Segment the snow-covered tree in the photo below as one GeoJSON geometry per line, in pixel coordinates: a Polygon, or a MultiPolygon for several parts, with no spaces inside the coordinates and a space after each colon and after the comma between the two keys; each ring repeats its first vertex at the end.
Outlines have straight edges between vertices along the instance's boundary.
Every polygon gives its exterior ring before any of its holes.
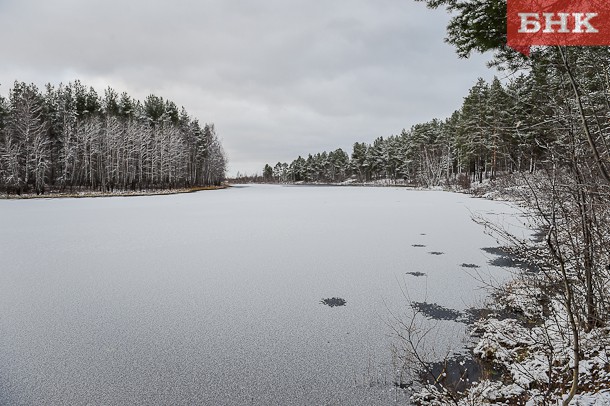
{"type": "Polygon", "coordinates": [[[151,94],[143,104],[124,93],[120,95],[111,88],[105,90],[104,97],[100,98],[95,90],[76,81],[67,85],[47,86],[43,95],[35,86],[16,82],[7,101],[0,97],[0,190],[19,193],[30,191],[41,193],[48,187],[62,191],[67,189],[82,188],[105,191],[132,189],[188,187],[217,184],[224,180],[226,169],[226,156],[213,124],[206,124],[202,130],[197,120],[190,119],[184,108],[180,111],[174,103],[151,94]]]}

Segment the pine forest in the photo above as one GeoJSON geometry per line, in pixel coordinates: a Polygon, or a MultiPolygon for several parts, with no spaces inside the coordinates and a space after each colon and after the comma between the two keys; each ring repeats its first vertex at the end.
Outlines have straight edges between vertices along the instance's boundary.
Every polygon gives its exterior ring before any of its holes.
{"type": "Polygon", "coordinates": [[[142,103],[125,93],[120,94],[108,87],[100,97],[93,88],[76,81],[65,85],[53,86],[49,84],[42,92],[33,84],[15,82],[7,98],[0,98],[0,190],[10,194],[36,193],[41,194],[49,191],[68,192],[83,190],[104,192],[186,188],[219,184],[224,179],[227,160],[213,124],[202,124],[173,102],[151,94],[142,103]]]}
{"type": "Polygon", "coordinates": [[[500,175],[525,172],[530,173],[543,168],[551,157],[569,159],[567,152],[587,153],[589,143],[585,137],[576,137],[582,123],[580,102],[587,126],[597,139],[599,154],[608,157],[606,141],[610,123],[610,83],[607,76],[610,55],[607,48],[570,49],[566,66],[560,56],[553,49],[541,50],[527,72],[506,73],[507,78],[501,82],[497,77],[490,84],[480,78],[464,98],[463,103],[450,117],[417,124],[399,134],[376,138],[372,143],[355,142],[351,152],[340,149],[309,154],[306,158],[300,156],[289,163],[267,164],[262,172],[265,182],[341,183],[347,180],[360,183],[382,181],[427,187],[454,185],[468,187],[473,182],[496,178],[500,175]],[[578,82],[578,88],[584,97],[578,98],[573,91],[570,76],[578,82]]]}

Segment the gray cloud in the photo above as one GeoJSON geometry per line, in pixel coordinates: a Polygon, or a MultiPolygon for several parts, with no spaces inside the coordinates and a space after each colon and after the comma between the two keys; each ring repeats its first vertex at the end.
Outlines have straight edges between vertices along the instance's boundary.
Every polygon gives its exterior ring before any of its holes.
{"type": "Polygon", "coordinates": [[[447,17],[441,10],[431,11],[414,1],[376,0],[248,0],[167,1],[163,0],[0,0],[0,34],[3,39],[0,79],[2,93],[16,79],[40,84],[65,82],[78,79],[102,92],[107,85],[140,98],[153,93],[175,101],[201,120],[214,122],[229,154],[231,172],[258,172],[266,162],[288,161],[299,155],[342,147],[348,150],[354,141],[371,141],[376,137],[398,133],[416,123],[452,114],[478,76],[491,77],[482,56],[460,61],[443,41],[447,17]]]}

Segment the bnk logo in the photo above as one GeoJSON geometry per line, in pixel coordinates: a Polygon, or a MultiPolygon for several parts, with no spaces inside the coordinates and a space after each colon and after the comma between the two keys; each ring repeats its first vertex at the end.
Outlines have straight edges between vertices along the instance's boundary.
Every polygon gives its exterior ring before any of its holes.
{"type": "Polygon", "coordinates": [[[592,45],[610,45],[610,0],[507,0],[507,45],[528,56],[532,45],[568,45],[573,46],[592,45]]]}

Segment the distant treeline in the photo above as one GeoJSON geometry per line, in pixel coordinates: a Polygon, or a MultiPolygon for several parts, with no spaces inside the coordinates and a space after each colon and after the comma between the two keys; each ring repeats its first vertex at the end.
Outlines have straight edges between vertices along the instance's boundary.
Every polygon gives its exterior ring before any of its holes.
{"type": "MultiPolygon", "coordinates": [[[[265,182],[342,182],[348,179],[365,182],[383,179],[425,186],[445,185],[457,182],[464,185],[503,173],[521,171],[534,171],[539,163],[546,158],[548,147],[566,134],[574,131],[574,124],[581,120],[575,107],[577,102],[565,83],[565,73],[541,64],[532,68],[530,72],[516,77],[504,86],[496,77],[490,84],[481,79],[471,88],[460,109],[444,120],[435,119],[429,122],[416,125],[398,135],[376,138],[372,144],[355,142],[350,155],[343,149],[300,156],[290,163],[267,164],[262,172],[265,182]]],[[[595,129],[603,132],[607,131],[610,105],[603,91],[607,86],[607,74],[592,67],[589,71],[582,69],[577,72],[585,90],[591,91],[585,107],[592,112],[590,120],[595,129]]]]}
{"type": "Polygon", "coordinates": [[[48,86],[41,92],[35,85],[15,82],[7,99],[0,96],[0,190],[9,193],[43,193],[48,190],[63,191],[78,189],[106,191],[123,190],[160,189],[218,184],[224,180],[226,168],[226,156],[212,124],[201,125],[189,116],[184,108],[178,109],[175,103],[153,95],[148,96],[142,103],[125,93],[119,94],[111,88],[106,89],[102,98],[92,89],[76,81],[66,85],[48,86]]]}

